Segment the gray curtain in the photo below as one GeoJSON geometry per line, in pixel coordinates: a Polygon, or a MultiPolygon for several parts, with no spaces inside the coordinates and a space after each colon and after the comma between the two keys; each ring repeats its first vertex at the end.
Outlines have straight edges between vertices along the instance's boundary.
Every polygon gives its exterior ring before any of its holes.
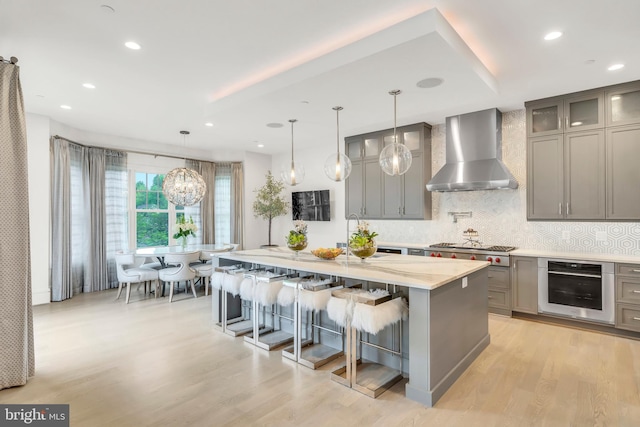
{"type": "Polygon", "coordinates": [[[0,62],[0,178],[3,200],[0,204],[0,284],[0,354],[0,389],[26,384],[28,378],[34,375],[35,368],[32,313],[29,216],[26,124],[18,66],[0,62]]]}
{"type": "Polygon", "coordinates": [[[89,148],[58,137],[53,137],[51,142],[52,166],[52,183],[51,187],[52,267],[51,271],[52,301],[61,301],[72,297],[75,293],[99,291],[117,286],[117,273],[115,267],[115,252],[126,246],[126,202],[127,198],[126,175],[126,154],[98,148],[89,148]]]}
{"type": "Polygon", "coordinates": [[[216,167],[215,163],[207,162],[200,162],[200,172],[207,185],[207,192],[200,204],[202,225],[202,239],[204,244],[211,244],[215,243],[215,179],[216,167]]]}
{"type": "Polygon", "coordinates": [[[241,250],[244,246],[244,224],[243,219],[244,215],[243,210],[244,203],[243,202],[244,198],[243,189],[244,185],[243,168],[242,163],[233,163],[232,166],[231,189],[231,243],[238,244],[237,250],[241,250]]]}

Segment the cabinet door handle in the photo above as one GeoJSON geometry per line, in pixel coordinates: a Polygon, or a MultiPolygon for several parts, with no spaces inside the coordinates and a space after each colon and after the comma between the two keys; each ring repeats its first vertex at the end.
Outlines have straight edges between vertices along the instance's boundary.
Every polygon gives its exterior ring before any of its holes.
{"type": "Polygon", "coordinates": [[[398,207],[398,213],[400,216],[401,212],[401,207],[398,207]]]}
{"type": "Polygon", "coordinates": [[[631,292],[636,294],[640,294],[640,290],[632,290],[631,292]]]}
{"type": "Polygon", "coordinates": [[[562,216],[562,203],[559,203],[559,210],[558,212],[559,216],[562,216]]]}
{"type": "Polygon", "coordinates": [[[640,273],[640,269],[632,269],[631,271],[633,272],[640,273]]]}
{"type": "Polygon", "coordinates": [[[569,119],[568,115],[565,119],[565,128],[568,129],[569,129],[569,119]]]}
{"type": "MultiPolygon", "coordinates": [[[[493,299],[493,297],[492,296],[488,296],[488,299],[493,299]]],[[[638,320],[640,320],[639,318],[638,320]]]]}
{"type": "Polygon", "coordinates": [[[561,119],[562,118],[558,117],[558,127],[557,125],[558,130],[561,130],[562,126],[561,123],[561,119]]]}
{"type": "Polygon", "coordinates": [[[569,204],[567,201],[566,206],[566,214],[568,217],[569,213],[569,204]]]}
{"type": "Polygon", "coordinates": [[[405,215],[406,214],[405,210],[405,206],[403,206],[402,209],[402,214],[405,215]]]}
{"type": "Polygon", "coordinates": [[[633,317],[633,320],[640,321],[640,317],[633,317]]]}

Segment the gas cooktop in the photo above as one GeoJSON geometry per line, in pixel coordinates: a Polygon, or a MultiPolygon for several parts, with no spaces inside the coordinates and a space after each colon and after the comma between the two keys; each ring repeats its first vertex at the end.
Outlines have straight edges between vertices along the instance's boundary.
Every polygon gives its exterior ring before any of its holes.
{"type": "Polygon", "coordinates": [[[440,243],[432,244],[428,247],[432,248],[453,249],[469,249],[489,251],[500,252],[508,252],[512,251],[517,248],[512,246],[494,245],[482,245],[477,242],[455,243],[444,242],[440,243]]]}

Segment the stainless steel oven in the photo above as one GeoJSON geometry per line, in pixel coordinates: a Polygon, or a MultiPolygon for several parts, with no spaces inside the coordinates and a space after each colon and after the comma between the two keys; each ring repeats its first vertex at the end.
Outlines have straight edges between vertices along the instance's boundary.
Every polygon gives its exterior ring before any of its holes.
{"type": "Polygon", "coordinates": [[[614,264],[601,262],[584,262],[572,260],[539,258],[538,263],[539,274],[538,285],[538,312],[558,315],[610,324],[614,324],[614,264]]]}

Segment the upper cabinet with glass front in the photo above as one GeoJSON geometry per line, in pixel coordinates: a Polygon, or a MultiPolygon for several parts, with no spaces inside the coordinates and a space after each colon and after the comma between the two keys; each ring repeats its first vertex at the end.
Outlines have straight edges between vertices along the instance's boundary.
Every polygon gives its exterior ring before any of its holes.
{"type": "Polygon", "coordinates": [[[606,120],[607,126],[613,126],[635,124],[640,123],[640,81],[633,82],[619,85],[608,88],[605,93],[606,110],[606,120]]]}
{"type": "Polygon", "coordinates": [[[543,136],[561,133],[596,129],[604,127],[604,90],[594,90],[570,95],[529,102],[525,104],[527,111],[527,136],[532,137],[543,136]]]}

